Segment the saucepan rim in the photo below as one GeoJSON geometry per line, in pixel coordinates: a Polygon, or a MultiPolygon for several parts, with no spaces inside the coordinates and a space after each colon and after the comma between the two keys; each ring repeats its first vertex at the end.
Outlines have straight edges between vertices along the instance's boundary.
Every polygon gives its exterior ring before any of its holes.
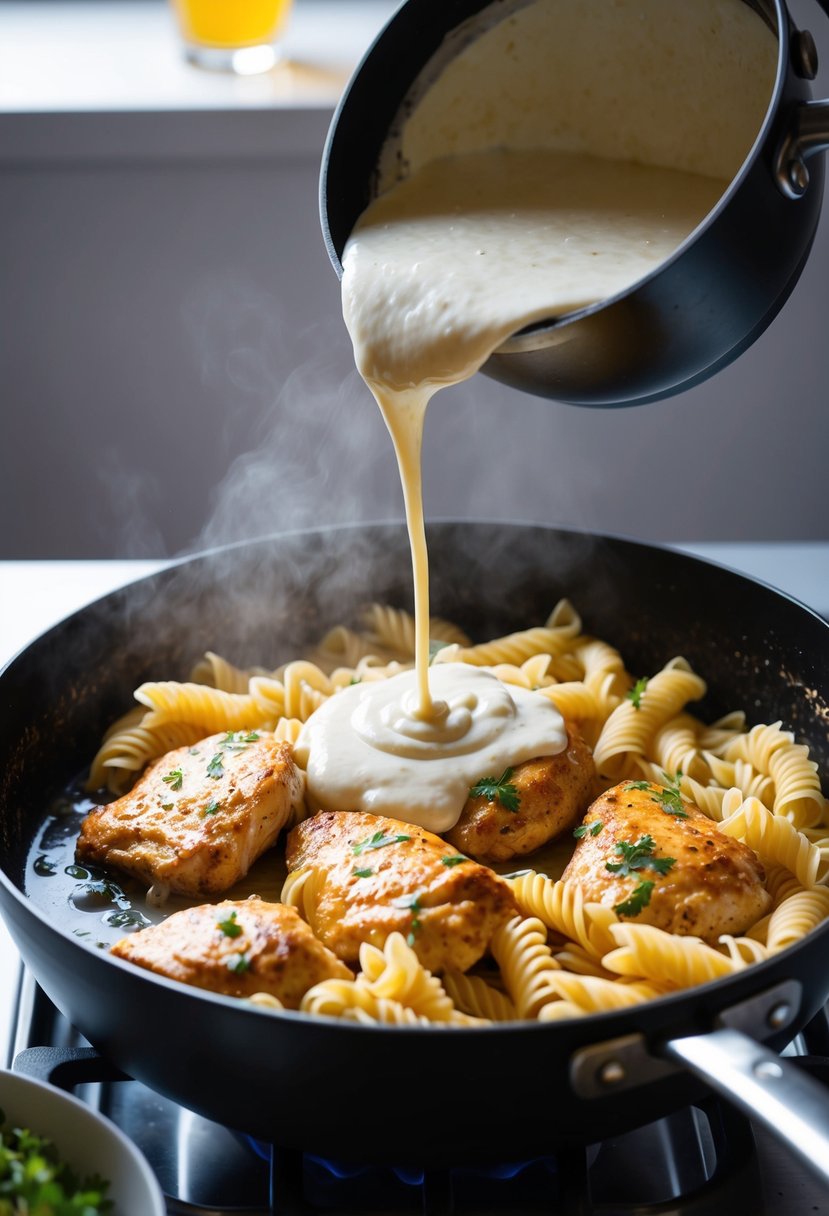
{"type": "MultiPolygon", "coordinates": [[[[569,325],[603,311],[635,294],[655,280],[678,261],[719,219],[752,171],[762,151],[779,110],[781,96],[786,82],[789,57],[789,15],[785,0],[767,0],[773,7],[778,47],[777,65],[774,83],[765,114],[752,144],[740,167],[713,208],[671,254],[650,271],[622,290],[597,302],[567,313],[563,317],[533,323],[516,332],[499,345],[494,354],[526,353],[549,345],[548,339],[569,325]]],[[[353,84],[366,64],[374,55],[388,32],[408,6],[418,0],[404,0],[388,20],[366,53],[343,91],[330,124],[323,151],[320,181],[320,215],[322,232],[329,257],[339,278],[343,275],[342,255],[345,247],[338,249],[331,233],[328,212],[328,168],[331,149],[336,139],[340,118],[347,108],[353,84]]],[[[762,19],[763,15],[751,0],[742,0],[762,19]]],[[[458,27],[453,26],[446,30],[446,35],[458,27]]]]}

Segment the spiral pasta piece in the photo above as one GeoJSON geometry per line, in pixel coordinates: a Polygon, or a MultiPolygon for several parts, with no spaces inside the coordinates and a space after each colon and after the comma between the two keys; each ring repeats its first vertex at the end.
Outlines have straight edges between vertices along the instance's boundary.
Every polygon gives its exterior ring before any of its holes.
{"type": "Polygon", "coordinates": [[[519,666],[505,663],[495,665],[491,669],[491,673],[504,683],[522,687],[528,690],[536,690],[547,687],[557,681],[549,672],[552,657],[548,655],[534,655],[519,666]]]}
{"type": "Polygon", "coordinates": [[[766,944],[770,953],[775,953],[799,940],[829,916],[829,890],[825,887],[815,887],[794,893],[780,903],[770,915],[766,938],[766,944]]]}
{"type": "Polygon", "coordinates": [[[365,983],[375,997],[394,1000],[412,1009],[432,1021],[452,1021],[456,1012],[451,999],[436,976],[424,967],[401,933],[392,931],[381,949],[366,942],[361,943],[359,954],[361,972],[357,982],[365,983]]]}
{"type": "Polygon", "coordinates": [[[116,794],[124,793],[148,763],[179,747],[193,745],[205,736],[205,730],[200,726],[185,722],[163,722],[150,726],[141,724],[112,733],[106,738],[93,759],[86,786],[89,791],[104,788],[116,794]]]}
{"type": "Polygon", "coordinates": [[[609,927],[620,922],[613,909],[599,903],[585,903],[581,887],[576,883],[561,880],[553,881],[543,874],[535,871],[526,871],[506,878],[523,915],[529,918],[537,918],[548,928],[579,944],[588,953],[598,958],[615,946],[615,941],[609,927]]]}
{"type": "Polygon", "coordinates": [[[274,736],[278,741],[291,743],[292,745],[297,743],[302,728],[304,724],[301,720],[293,718],[281,718],[277,723],[274,729],[274,736]]]}
{"type": "Polygon", "coordinates": [[[771,810],[774,804],[774,783],[771,777],[758,771],[748,762],[739,758],[733,761],[724,760],[713,753],[706,753],[712,778],[722,789],[738,788],[746,797],[751,796],[757,798],[771,810]]]}
{"type": "Polygon", "coordinates": [[[562,999],[576,1005],[586,1012],[598,1012],[629,1007],[662,995],[666,989],[642,980],[625,984],[614,980],[569,973],[563,970],[549,976],[549,983],[562,999]]]}
{"type": "Polygon", "coordinates": [[[448,970],[443,976],[443,984],[456,1009],[470,1016],[493,1022],[505,1022],[516,1020],[518,1015],[512,1001],[503,993],[486,982],[482,977],[471,975],[455,970],[448,970]]]}
{"type": "Polygon", "coordinates": [[[517,916],[497,929],[490,944],[491,952],[500,966],[507,990],[515,1006],[519,1019],[535,1018],[544,1004],[558,997],[549,983],[549,975],[560,969],[547,943],[546,929],[540,919],[517,916]]]}
{"type": "Polygon", "coordinates": [[[145,725],[155,725],[164,722],[184,722],[197,725],[202,729],[202,737],[214,733],[264,726],[267,719],[251,695],[226,692],[204,685],[187,682],[161,681],[143,683],[135,692],[135,698],[152,712],[152,717],[145,720],[145,725]]]}
{"type": "Polygon", "coordinates": [[[669,662],[660,672],[650,678],[639,700],[639,708],[630,700],[626,700],[614,709],[604,726],[594,748],[594,760],[599,773],[613,780],[620,780],[636,771],[636,758],[645,756],[657,731],[680,712],[687,702],[699,700],[706,691],[706,683],[693,672],[684,657],[677,657],[669,662]]]}
{"type": "Polygon", "coordinates": [[[235,666],[221,656],[211,651],[207,651],[202,658],[192,668],[190,674],[190,682],[202,684],[230,693],[247,693],[249,681],[253,672],[235,666]]]}
{"type": "Polygon", "coordinates": [[[746,843],[762,858],[783,865],[795,876],[803,887],[812,887],[817,883],[821,860],[819,849],[797,830],[789,820],[771,812],[756,798],[743,799],[740,790],[728,791],[722,809],[727,816],[719,825],[721,831],[746,843]]]}
{"type": "Polygon", "coordinates": [[[295,908],[306,922],[310,922],[317,903],[320,884],[324,881],[324,877],[313,866],[308,868],[289,872],[283,884],[280,896],[280,902],[295,908]]]}
{"type": "Polygon", "coordinates": [[[429,1019],[396,1001],[375,996],[367,986],[348,980],[331,978],[320,982],[306,992],[300,1003],[300,1010],[307,1013],[370,1023],[388,1023],[402,1025],[431,1025],[429,1019]]]}
{"type": "Polygon", "coordinates": [[[540,1022],[562,1021],[587,1016],[587,1011],[574,1003],[564,1000],[550,1001],[540,1009],[538,1016],[540,1022]]]}
{"type": "MultiPolygon", "coordinates": [[[[399,658],[413,658],[415,653],[415,622],[411,613],[384,604],[372,603],[362,613],[367,642],[380,647],[399,658]]],[[[429,636],[431,640],[464,647],[469,646],[470,640],[464,631],[454,624],[437,617],[430,617],[429,636]]]]}
{"type": "Polygon", "coordinates": [[[737,962],[695,937],[674,935],[652,926],[621,923],[611,927],[611,932],[617,944],[617,948],[605,955],[602,961],[607,969],[619,975],[667,983],[679,988],[686,988],[728,975],[745,964],[737,962]]]}
{"type": "Polygon", "coordinates": [[[765,942],[749,936],[734,937],[733,935],[721,935],[717,940],[723,950],[736,965],[743,965],[762,961],[769,955],[765,942]]]}
{"type": "Polygon", "coordinates": [[[382,655],[376,655],[377,648],[363,635],[342,625],[334,627],[326,633],[317,646],[308,656],[308,660],[321,669],[328,672],[341,667],[353,669],[363,658],[372,657],[380,661],[387,661],[392,657],[390,652],[386,652],[382,655]]]}
{"type": "Polygon", "coordinates": [[[595,693],[582,681],[571,681],[550,685],[540,690],[542,695],[552,702],[566,720],[582,724],[593,722],[600,723],[603,719],[601,704],[595,693]]]}
{"type": "Polygon", "coordinates": [[[682,713],[671,719],[658,729],[654,736],[651,748],[651,753],[655,761],[664,771],[672,776],[680,773],[700,782],[705,782],[710,779],[711,773],[698,744],[699,721],[691,715],[682,713]]]}
{"type": "Polygon", "coordinates": [[[618,703],[626,694],[632,682],[619,651],[604,641],[596,638],[585,638],[574,648],[574,655],[582,667],[582,680],[593,691],[602,690],[602,695],[618,703]]]}
{"type": "Polygon", "coordinates": [[[306,721],[317,708],[332,695],[335,690],[330,680],[317,666],[306,661],[286,665],[282,681],[266,677],[253,677],[250,682],[251,697],[262,717],[276,722],[283,717],[306,721]]]}
{"type": "Polygon", "coordinates": [[[822,795],[816,763],[809,758],[808,747],[795,743],[793,733],[782,728],[782,721],[767,725],[758,724],[749,731],[734,738],[723,751],[725,758],[733,761],[739,759],[745,761],[758,771],[772,778],[775,789],[773,807],[775,814],[784,815],[797,827],[812,827],[822,819],[826,810],[826,801],[822,795]]]}
{"type": "Polygon", "coordinates": [[[520,631],[474,646],[461,646],[455,656],[455,660],[478,666],[490,667],[499,664],[521,665],[526,660],[540,653],[553,656],[560,655],[572,648],[573,639],[581,632],[581,619],[569,601],[562,600],[556,607],[545,625],[520,631]]]}
{"type": "Polygon", "coordinates": [[[721,757],[734,738],[745,733],[746,727],[746,716],[743,710],[735,710],[725,715],[703,728],[699,741],[700,748],[705,752],[710,752],[721,757]]]}
{"type": "Polygon", "coordinates": [[[805,889],[794,874],[782,864],[770,863],[766,868],[766,888],[772,898],[771,910],[772,911],[793,894],[805,889]]]}
{"type": "Polygon", "coordinates": [[[566,942],[562,947],[551,946],[554,959],[559,965],[561,969],[575,974],[607,979],[615,979],[611,972],[606,969],[596,955],[577,943],[566,942]]]}
{"type": "Polygon", "coordinates": [[[280,1011],[284,1010],[284,1004],[275,996],[266,992],[253,993],[249,998],[247,998],[248,1003],[256,1007],[272,1011],[280,1011]]]}

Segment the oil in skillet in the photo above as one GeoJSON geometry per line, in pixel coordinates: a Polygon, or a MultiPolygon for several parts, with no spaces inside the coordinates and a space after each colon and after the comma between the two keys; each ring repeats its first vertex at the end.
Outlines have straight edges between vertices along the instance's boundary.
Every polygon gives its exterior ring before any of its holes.
{"type": "Polygon", "coordinates": [[[283,851],[279,846],[260,857],[243,880],[225,893],[200,899],[171,894],[161,907],[147,899],[147,885],[118,871],[75,861],[75,845],[83,819],[89,812],[111,799],[103,791],[96,796],[85,791],[83,777],[78,777],[55,801],[41,831],[35,839],[27,859],[24,886],[26,894],[54,924],[92,948],[107,949],[125,935],[162,920],[173,912],[205,902],[218,902],[223,899],[243,899],[253,894],[277,903],[286,874],[283,851]]]}

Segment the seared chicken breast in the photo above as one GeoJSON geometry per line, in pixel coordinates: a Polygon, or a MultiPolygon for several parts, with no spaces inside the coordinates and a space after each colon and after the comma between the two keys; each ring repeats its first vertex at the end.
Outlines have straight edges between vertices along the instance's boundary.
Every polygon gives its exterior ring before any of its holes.
{"type": "Polygon", "coordinates": [[[450,968],[465,971],[482,957],[497,926],[518,912],[509,885],[492,871],[460,854],[439,836],[405,822],[361,812],[321,812],[294,827],[288,835],[286,857],[289,872],[282,899],[297,904],[316,935],[342,960],[356,963],[362,941],[381,947],[391,932],[400,931],[407,938],[424,966],[435,973],[450,968]]]}
{"type": "Polygon", "coordinates": [[[578,823],[596,792],[596,772],[591,752],[574,725],[567,723],[567,745],[561,753],[524,762],[508,772],[509,797],[497,793],[492,798],[482,795],[470,797],[464,807],[458,822],[446,835],[446,839],[464,853],[486,862],[500,862],[532,852],[578,823]]]}
{"type": "Polygon", "coordinates": [[[640,781],[625,781],[608,790],[591,804],[583,823],[584,831],[562,878],[580,884],[585,900],[614,906],[618,914],[638,924],[652,925],[672,933],[697,936],[714,942],[722,934],[740,935],[767,912],[772,898],[764,888],[765,872],[754,850],[721,832],[713,821],[674,789],[640,781]]]}
{"type": "Polygon", "coordinates": [[[187,984],[236,997],[247,997],[263,991],[277,998],[286,1008],[297,1009],[306,991],[322,980],[331,978],[352,979],[350,970],[317,939],[294,908],[266,902],[253,895],[250,899],[203,905],[173,913],[161,923],[125,937],[111,947],[112,954],[149,970],[187,984]]]}
{"type": "Polygon", "coordinates": [[[149,883],[164,884],[172,891],[196,896],[223,892],[244,876],[257,857],[274,844],[281,829],[295,819],[295,811],[302,806],[304,776],[292,759],[291,745],[277,741],[271,733],[237,731],[209,736],[193,746],[176,749],[152,764],[128,794],[91,812],[84,820],[76,847],[77,860],[118,868],[149,883]]]}

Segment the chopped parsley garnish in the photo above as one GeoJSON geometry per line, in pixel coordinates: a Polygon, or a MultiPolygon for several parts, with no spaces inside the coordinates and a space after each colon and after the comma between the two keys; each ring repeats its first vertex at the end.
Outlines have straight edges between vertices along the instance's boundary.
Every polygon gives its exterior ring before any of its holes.
{"type": "Polygon", "coordinates": [[[671,780],[667,773],[663,773],[667,785],[656,794],[653,800],[661,806],[664,812],[678,818],[688,818],[688,813],[684,810],[680,788],[682,776],[681,768],[677,773],[675,779],[671,780]]]}
{"type": "Polygon", "coordinates": [[[199,749],[195,747],[191,747],[189,750],[189,754],[195,756],[199,755],[200,753],[199,749]]]}
{"type": "Polygon", "coordinates": [[[80,1176],[60,1158],[56,1144],[50,1140],[6,1121],[5,1113],[0,1109],[0,1211],[13,1216],[17,1213],[49,1213],[84,1216],[100,1216],[113,1211],[113,1202],[106,1197],[110,1183],[99,1175],[80,1176]]]}
{"type": "Polygon", "coordinates": [[[78,883],[77,888],[79,893],[93,897],[94,899],[107,900],[123,910],[130,910],[132,906],[129,899],[117,883],[106,878],[90,879],[78,883]]]}
{"type": "Polygon", "coordinates": [[[394,907],[402,909],[409,909],[412,913],[412,919],[409,932],[407,936],[407,943],[410,947],[414,947],[415,937],[421,926],[421,922],[419,918],[419,914],[422,909],[419,894],[407,894],[395,898],[391,902],[394,907]]]}
{"type": "Polygon", "coordinates": [[[220,801],[216,799],[211,799],[209,803],[204,808],[201,813],[202,817],[216,814],[222,805],[220,801]]]}
{"type": "Polygon", "coordinates": [[[235,938],[241,935],[243,931],[241,926],[237,922],[237,914],[236,910],[232,910],[226,919],[217,921],[217,926],[226,937],[235,938]]]}
{"type": "Polygon", "coordinates": [[[352,871],[353,875],[362,878],[370,877],[374,872],[371,867],[359,868],[355,867],[352,871]]]}
{"type": "Polygon", "coordinates": [[[382,830],[378,830],[369,838],[352,846],[352,851],[354,855],[359,855],[366,851],[375,850],[396,843],[404,842],[411,839],[410,835],[404,834],[393,834],[387,835],[382,830]]]}
{"type": "Polygon", "coordinates": [[[663,771],[665,786],[661,787],[652,782],[644,780],[630,781],[625,782],[625,788],[651,792],[652,796],[651,800],[659,805],[664,812],[678,818],[688,818],[688,812],[684,810],[680,787],[683,771],[679,769],[674,780],[663,771]]]}
{"type": "Polygon", "coordinates": [[[623,840],[616,843],[615,852],[624,859],[619,863],[607,862],[605,868],[610,872],[623,877],[645,869],[650,869],[664,876],[677,861],[673,858],[655,858],[653,854],[656,847],[655,842],[650,835],[643,835],[635,845],[623,840]]]}
{"type": "Polygon", "coordinates": [[[640,880],[629,897],[614,907],[614,911],[619,915],[632,917],[637,915],[650,903],[654,882],[649,880],[640,880]]]}
{"type": "Polygon", "coordinates": [[[171,801],[166,803],[161,803],[161,809],[168,811],[172,809],[174,805],[171,801]]]}
{"type": "Polygon", "coordinates": [[[441,860],[442,864],[450,868],[469,860],[466,856],[459,854],[442,857],[441,860]]]}
{"type": "Polygon", "coordinates": [[[181,790],[183,781],[183,774],[181,769],[177,768],[168,773],[162,778],[163,782],[169,785],[172,790],[181,790]]]}
{"type": "Polygon", "coordinates": [[[648,684],[648,677],[642,677],[637,679],[634,685],[625,696],[633,705],[636,710],[641,710],[641,698],[648,684]]]}
{"type": "Polygon", "coordinates": [[[590,824],[583,824],[577,827],[573,831],[573,836],[580,839],[588,834],[593,837],[597,836],[601,831],[604,826],[602,820],[597,820],[590,824]]]}
{"type": "Polygon", "coordinates": [[[362,681],[362,677],[352,676],[349,682],[349,685],[352,686],[360,684],[362,681]]]}
{"type": "Polygon", "coordinates": [[[228,956],[226,960],[226,965],[228,969],[236,974],[240,974],[249,970],[251,965],[249,960],[246,955],[237,953],[228,956]]]}
{"type": "Polygon", "coordinates": [[[513,775],[513,769],[508,766],[497,780],[490,776],[483,778],[470,788],[469,793],[470,797],[483,797],[490,803],[496,800],[507,810],[511,812],[516,812],[520,804],[520,796],[516,787],[510,782],[513,775]]]}
{"type": "Polygon", "coordinates": [[[222,749],[234,751],[242,750],[248,745],[258,741],[260,737],[258,733],[254,731],[247,732],[239,731],[228,731],[224,739],[220,741],[219,745],[222,749]]]}
{"type": "Polygon", "coordinates": [[[212,778],[217,779],[221,778],[224,774],[223,759],[221,752],[217,752],[212,757],[207,767],[207,775],[212,778]]]}

